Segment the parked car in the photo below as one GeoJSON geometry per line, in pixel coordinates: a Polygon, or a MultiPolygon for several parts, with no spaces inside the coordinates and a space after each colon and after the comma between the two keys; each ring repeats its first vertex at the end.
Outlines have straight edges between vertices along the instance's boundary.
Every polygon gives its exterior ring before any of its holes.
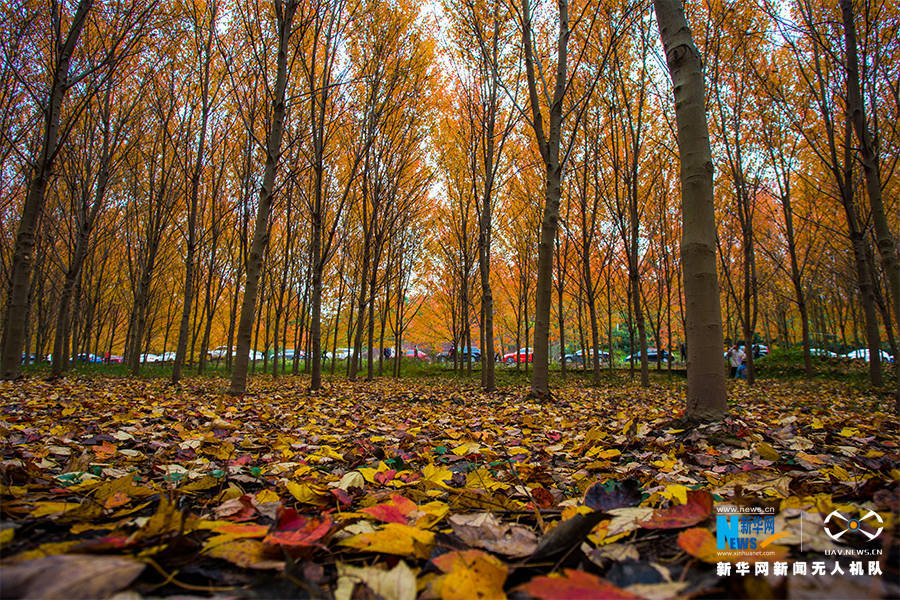
{"type": "Polygon", "coordinates": [[[111,364],[120,364],[124,362],[124,357],[120,355],[107,355],[106,362],[107,362],[111,364]]]}
{"type": "Polygon", "coordinates": [[[73,360],[81,362],[94,363],[98,363],[102,362],[102,358],[94,354],[88,353],[81,353],[74,356],[73,360]]]}
{"type": "Polygon", "coordinates": [[[337,348],[333,351],[335,352],[329,351],[325,353],[325,358],[331,360],[331,359],[338,360],[348,360],[352,353],[352,348],[337,348]]]}
{"type": "MultiPolygon", "coordinates": [[[[648,348],[647,353],[647,361],[654,363],[661,361],[665,361],[669,362],[674,361],[674,357],[669,353],[663,350],[660,354],[655,348],[648,348]]],[[[641,359],[641,352],[639,351],[627,356],[622,360],[626,363],[633,361],[638,364],[641,359]]]]}
{"type": "Polygon", "coordinates": [[[755,344],[750,347],[754,350],[754,358],[760,358],[769,354],[769,350],[768,346],[761,344],[755,344]]]}
{"type": "Polygon", "coordinates": [[[820,357],[828,357],[832,358],[840,356],[836,353],[832,352],[825,349],[815,348],[810,348],[810,355],[820,357]]]}
{"type": "MultiPolygon", "coordinates": [[[[278,352],[279,360],[289,361],[293,361],[296,353],[298,360],[304,360],[306,356],[304,350],[295,351],[294,349],[283,349],[279,348],[278,352]]],[[[273,359],[275,354],[274,349],[268,352],[268,358],[273,359]]]]}
{"type": "Polygon", "coordinates": [[[140,362],[143,363],[155,363],[160,361],[160,356],[150,353],[146,353],[141,355],[140,362]]]}
{"type": "Polygon", "coordinates": [[[430,357],[424,351],[413,348],[404,352],[403,357],[405,358],[417,360],[425,362],[430,362],[430,357]]]}
{"type": "MultiPolygon", "coordinates": [[[[208,352],[209,360],[226,358],[228,354],[228,346],[220,346],[208,352]]],[[[259,360],[263,360],[264,356],[262,352],[251,350],[248,355],[251,361],[259,360]]],[[[231,356],[234,357],[238,348],[232,346],[231,352],[231,356]]]]}
{"type": "Polygon", "coordinates": [[[524,362],[531,363],[533,362],[533,348],[522,348],[515,352],[504,354],[502,358],[507,365],[511,365],[524,362]]]}
{"type": "MultiPolygon", "coordinates": [[[[587,356],[587,361],[592,364],[593,360],[593,354],[591,350],[587,350],[586,353],[584,349],[580,349],[575,352],[565,356],[567,361],[576,364],[583,364],[585,359],[585,353],[587,356]]],[[[610,356],[608,352],[600,351],[599,356],[601,363],[608,363],[610,359],[610,356]]]]}
{"type": "MultiPolygon", "coordinates": [[[[868,363],[870,360],[870,354],[869,349],[860,349],[852,351],[843,356],[846,358],[856,360],[863,360],[868,363]]],[[[881,362],[894,362],[894,357],[887,352],[881,349],[880,354],[881,362]]]]}
{"type": "Polygon", "coordinates": [[[217,359],[221,359],[226,357],[228,353],[228,346],[220,346],[208,352],[208,357],[212,360],[217,359]]]}
{"type": "Polygon", "coordinates": [[[439,353],[436,358],[440,362],[453,362],[454,356],[456,353],[459,361],[464,362],[471,356],[471,361],[476,362],[481,360],[481,350],[476,347],[471,347],[468,349],[460,347],[456,349],[452,348],[446,352],[439,353]]]}
{"type": "Polygon", "coordinates": [[[168,351],[162,353],[159,357],[159,362],[174,362],[177,354],[175,351],[168,351]]]}

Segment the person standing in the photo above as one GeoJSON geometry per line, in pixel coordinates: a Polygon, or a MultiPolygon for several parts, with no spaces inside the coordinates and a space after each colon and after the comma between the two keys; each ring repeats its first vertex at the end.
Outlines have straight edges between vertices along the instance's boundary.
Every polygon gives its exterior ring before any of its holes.
{"type": "Polygon", "coordinates": [[[745,353],[738,345],[734,345],[726,354],[730,364],[730,377],[734,378],[737,377],[738,369],[743,362],[745,357],[745,353]]]}

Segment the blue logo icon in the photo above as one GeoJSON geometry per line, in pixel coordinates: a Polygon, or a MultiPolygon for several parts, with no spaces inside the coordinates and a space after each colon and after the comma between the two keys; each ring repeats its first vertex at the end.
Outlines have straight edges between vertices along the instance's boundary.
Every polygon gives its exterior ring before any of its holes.
{"type": "Polygon", "coordinates": [[[775,532],[774,515],[733,515],[729,516],[723,515],[717,515],[716,532],[716,544],[718,550],[754,550],[764,548],[776,538],[775,532]]]}

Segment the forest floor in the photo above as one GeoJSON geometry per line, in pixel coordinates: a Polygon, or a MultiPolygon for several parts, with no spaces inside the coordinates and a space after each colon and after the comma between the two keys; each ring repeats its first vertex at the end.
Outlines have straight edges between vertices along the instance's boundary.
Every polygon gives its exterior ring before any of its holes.
{"type": "Polygon", "coordinates": [[[380,379],[370,382],[329,381],[320,393],[307,392],[305,378],[254,377],[246,398],[225,396],[223,379],[189,377],[178,388],[161,379],[72,377],[51,382],[40,377],[0,384],[0,495],[0,582],[4,597],[163,597],[168,596],[362,598],[617,598],[726,597],[899,597],[900,423],[887,397],[840,381],[762,380],[754,387],[730,381],[731,414],[722,423],[684,430],[677,425],[684,401],[684,380],[658,381],[645,390],[620,377],[595,388],[578,382],[558,383],[550,403],[529,401],[521,384],[486,395],[469,383],[439,379],[380,379]],[[742,550],[723,549],[723,542],[749,546],[742,550]]]}

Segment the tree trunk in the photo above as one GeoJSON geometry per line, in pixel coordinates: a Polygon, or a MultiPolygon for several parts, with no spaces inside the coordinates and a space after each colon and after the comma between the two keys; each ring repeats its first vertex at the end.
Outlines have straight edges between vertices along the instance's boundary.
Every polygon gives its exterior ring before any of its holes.
{"type": "Polygon", "coordinates": [[[44,109],[44,132],[40,154],[35,165],[24,203],[17,231],[9,282],[6,314],[3,330],[0,376],[4,379],[18,378],[22,352],[24,347],[29,309],[29,296],[34,259],[35,240],[39,221],[45,204],[45,194],[57,154],[59,138],[59,125],[63,99],[68,89],[70,61],[93,0],[80,0],[64,43],[56,39],[59,51],[56,60],[49,92],[44,109]]]}
{"type": "Polygon", "coordinates": [[[705,94],[701,59],[686,21],[681,0],[653,0],[674,90],[678,143],[681,166],[682,210],[682,259],[686,308],[686,342],[689,349],[688,361],[686,417],[691,419],[710,420],[721,418],[727,412],[727,389],[722,361],[723,335],[715,252],[716,225],[713,198],[713,168],[705,107],[705,94]]]}
{"type": "Polygon", "coordinates": [[[562,170],[559,161],[559,131],[556,131],[555,155],[546,166],[546,176],[545,199],[538,253],[538,268],[536,288],[533,365],[531,395],[538,399],[550,399],[549,378],[549,345],[553,258],[553,245],[558,226],[561,191],[561,182],[562,170]]]}
{"type": "Polygon", "coordinates": [[[290,1],[284,8],[279,20],[279,44],[277,62],[277,72],[274,91],[272,123],[267,142],[265,167],[254,229],[253,239],[247,262],[247,277],[237,334],[237,353],[231,378],[230,393],[234,395],[243,395],[246,390],[253,317],[255,312],[262,261],[268,241],[269,229],[268,224],[273,198],[275,179],[280,159],[285,113],[285,92],[287,85],[287,48],[292,30],[292,24],[297,5],[295,1],[290,1]]]}
{"type": "Polygon", "coordinates": [[[209,25],[211,29],[205,48],[205,58],[202,69],[201,80],[201,95],[202,111],[197,153],[191,180],[187,229],[187,242],[185,262],[184,299],[176,352],[171,379],[172,383],[176,384],[180,381],[188,343],[190,312],[194,297],[194,276],[196,245],[196,226],[200,183],[202,172],[209,113],[210,115],[209,88],[212,37],[215,26],[214,18],[215,8],[209,25]]]}
{"type": "MultiPolygon", "coordinates": [[[[894,325],[900,324],[900,262],[898,258],[895,238],[888,224],[882,197],[879,159],[868,125],[859,77],[856,31],[851,0],[840,0],[845,37],[847,64],[847,105],[860,146],[867,191],[873,220],[877,246],[889,284],[889,298],[893,311],[894,322],[886,321],[886,326],[892,334],[894,325]]],[[[895,393],[895,412],[900,412],[900,377],[897,379],[895,393]]]]}

